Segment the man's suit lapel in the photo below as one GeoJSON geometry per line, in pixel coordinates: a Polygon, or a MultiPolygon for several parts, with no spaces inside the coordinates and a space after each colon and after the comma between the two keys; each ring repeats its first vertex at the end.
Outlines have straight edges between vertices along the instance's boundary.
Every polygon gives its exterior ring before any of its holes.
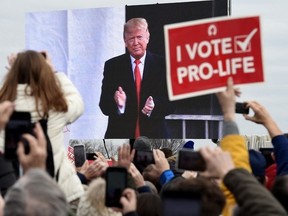
{"type": "Polygon", "coordinates": [[[147,51],[145,62],[143,74],[143,76],[141,84],[141,104],[143,107],[145,103],[147,98],[143,98],[143,95],[148,95],[144,92],[148,91],[151,86],[151,79],[153,79],[153,70],[151,62],[152,64],[153,59],[150,52],[147,51]]]}
{"type": "Polygon", "coordinates": [[[131,63],[130,55],[128,54],[126,54],[125,57],[125,63],[123,66],[123,72],[124,81],[128,83],[124,84],[126,85],[128,89],[122,89],[127,92],[125,93],[130,95],[130,102],[128,103],[133,103],[131,104],[137,103],[136,88],[135,82],[134,80],[133,69],[131,63]]]}

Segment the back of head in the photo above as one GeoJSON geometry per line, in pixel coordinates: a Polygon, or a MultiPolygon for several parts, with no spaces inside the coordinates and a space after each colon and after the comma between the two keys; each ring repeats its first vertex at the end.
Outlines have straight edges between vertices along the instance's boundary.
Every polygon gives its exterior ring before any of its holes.
{"type": "Polygon", "coordinates": [[[137,138],[136,139],[134,142],[133,147],[135,150],[140,150],[147,151],[151,150],[151,143],[149,138],[145,136],[141,136],[137,138]]]}
{"type": "Polygon", "coordinates": [[[177,155],[174,155],[168,158],[167,159],[168,162],[170,166],[170,168],[174,174],[175,176],[179,176],[183,174],[184,171],[182,170],[177,169],[176,164],[177,159],[177,155]]]}
{"type": "Polygon", "coordinates": [[[63,216],[68,214],[68,204],[65,196],[55,181],[44,171],[40,169],[31,169],[21,178],[12,186],[6,195],[5,199],[6,203],[4,209],[4,216],[12,215],[16,216],[20,215],[47,216],[52,216],[56,215],[63,216]]]}
{"type": "Polygon", "coordinates": [[[154,184],[157,189],[157,191],[160,191],[161,187],[160,180],[160,174],[158,170],[156,168],[155,164],[151,164],[149,165],[143,170],[142,174],[145,181],[149,181],[153,184],[154,184]]]}
{"type": "Polygon", "coordinates": [[[158,194],[158,191],[155,185],[151,182],[147,180],[145,180],[145,185],[149,187],[152,193],[158,194]]]}
{"type": "Polygon", "coordinates": [[[285,176],[277,176],[275,180],[274,184],[271,190],[271,191],[274,196],[281,204],[285,209],[288,214],[288,175],[283,175],[285,176]]]}
{"type": "MultiPolygon", "coordinates": [[[[172,193],[178,194],[177,196],[179,199],[179,194],[183,194],[183,198],[188,200],[188,206],[189,204],[189,200],[193,198],[198,196],[200,200],[200,211],[202,216],[218,216],[220,215],[225,204],[225,198],[220,188],[216,184],[211,182],[209,179],[201,177],[193,178],[186,179],[181,177],[177,177],[168,183],[163,186],[161,192],[161,196],[167,192],[172,193]]],[[[193,204],[191,203],[190,207],[193,204]]],[[[174,207],[177,208],[177,206],[174,207]]]]}
{"type": "Polygon", "coordinates": [[[137,210],[138,216],[162,216],[162,205],[161,200],[158,194],[150,193],[140,193],[137,197],[137,210]]]}
{"type": "Polygon", "coordinates": [[[249,152],[249,158],[250,164],[252,171],[253,175],[257,178],[260,183],[263,184],[265,183],[265,177],[266,161],[265,157],[261,154],[263,153],[257,151],[253,149],[250,149],[249,152]]]}
{"type": "MultiPolygon", "coordinates": [[[[34,97],[37,102],[41,103],[42,109],[44,113],[48,113],[49,109],[55,108],[55,110],[60,111],[66,112],[68,110],[66,102],[64,98],[63,93],[52,69],[50,65],[46,61],[45,57],[40,53],[36,51],[32,50],[27,50],[18,54],[11,68],[5,77],[3,85],[0,91],[0,101],[8,100],[13,101],[16,99],[17,89],[17,84],[25,84],[30,87],[29,91],[25,88],[25,93],[34,97]]],[[[38,104],[36,103],[36,108],[38,108],[38,104]]]]}
{"type": "Polygon", "coordinates": [[[165,154],[165,158],[168,158],[172,156],[173,154],[173,153],[172,149],[168,148],[161,148],[160,150],[165,154]]]}
{"type": "Polygon", "coordinates": [[[104,179],[100,177],[95,179],[89,184],[87,191],[84,194],[80,199],[80,200],[77,211],[77,216],[118,216],[122,215],[121,213],[113,211],[111,208],[107,208],[105,205],[105,189],[106,183],[104,179]]]}
{"type": "Polygon", "coordinates": [[[30,50],[26,50],[28,51],[21,52],[17,54],[17,57],[11,68],[10,72],[14,78],[20,84],[25,84],[32,85],[36,83],[34,82],[41,81],[41,76],[47,75],[49,78],[49,72],[52,73],[52,69],[47,65],[45,61],[45,57],[43,55],[36,51],[30,50]]]}

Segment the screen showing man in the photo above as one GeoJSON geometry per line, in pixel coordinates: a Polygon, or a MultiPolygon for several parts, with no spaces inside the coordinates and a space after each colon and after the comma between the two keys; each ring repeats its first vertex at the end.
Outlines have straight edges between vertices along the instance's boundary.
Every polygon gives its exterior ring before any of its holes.
{"type": "Polygon", "coordinates": [[[105,134],[105,138],[133,138],[141,136],[146,136],[150,138],[167,138],[168,134],[165,121],[165,116],[173,112],[168,98],[166,82],[166,72],[165,59],[147,50],[147,46],[149,42],[150,35],[147,21],[143,18],[132,18],[125,23],[124,28],[124,42],[127,49],[128,53],[115,57],[105,62],[102,85],[102,90],[100,100],[100,107],[103,113],[109,117],[107,129],[105,134]]]}

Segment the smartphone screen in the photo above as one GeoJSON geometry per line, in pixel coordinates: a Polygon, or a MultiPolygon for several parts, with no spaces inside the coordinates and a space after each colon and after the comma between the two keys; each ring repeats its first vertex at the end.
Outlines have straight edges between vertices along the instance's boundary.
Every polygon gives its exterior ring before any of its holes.
{"type": "Polygon", "coordinates": [[[85,146],[82,144],[77,144],[79,145],[74,145],[74,158],[75,166],[77,167],[81,167],[84,163],[86,161],[86,157],[85,146]]]}
{"type": "MultiPolygon", "coordinates": [[[[17,157],[16,151],[18,146],[18,143],[21,139],[23,134],[26,133],[33,134],[33,130],[31,120],[31,114],[28,112],[18,112],[14,111],[5,127],[5,151],[4,155],[6,159],[10,159],[11,160],[18,158],[17,157]]],[[[29,144],[28,142],[23,140],[26,155],[27,154],[29,153],[29,144]]]]}
{"type": "Polygon", "coordinates": [[[200,152],[187,149],[180,149],[178,152],[176,163],[176,168],[180,170],[202,171],[205,171],[206,167],[206,164],[203,158],[200,153],[200,152]]]}
{"type": "Polygon", "coordinates": [[[122,167],[108,167],[106,171],[105,177],[106,181],[105,206],[109,207],[117,207],[122,208],[120,201],[121,196],[123,191],[127,186],[127,169],[122,167]]]}
{"type": "Polygon", "coordinates": [[[141,172],[150,164],[154,164],[155,163],[153,153],[154,152],[150,151],[136,150],[135,153],[134,157],[133,162],[137,169],[141,172]]]}
{"type": "Polygon", "coordinates": [[[166,216],[173,216],[177,215],[186,216],[197,216],[201,215],[201,198],[200,194],[192,194],[191,192],[179,191],[166,191],[164,190],[161,196],[162,200],[163,208],[163,215],[166,216]]]}
{"type": "Polygon", "coordinates": [[[235,113],[245,114],[249,114],[249,108],[246,108],[246,103],[244,103],[236,102],[236,108],[235,113]]]}

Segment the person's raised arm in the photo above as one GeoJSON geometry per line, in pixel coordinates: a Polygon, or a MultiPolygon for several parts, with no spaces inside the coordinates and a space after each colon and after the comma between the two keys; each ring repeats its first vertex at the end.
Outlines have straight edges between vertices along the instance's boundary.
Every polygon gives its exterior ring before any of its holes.
{"type": "Polygon", "coordinates": [[[264,106],[259,103],[255,101],[248,101],[246,106],[252,109],[254,113],[254,116],[244,115],[245,119],[256,123],[258,124],[262,124],[267,130],[271,138],[276,137],[274,136],[282,135],[283,133],[278,126],[269,113],[264,106]]]}
{"type": "Polygon", "coordinates": [[[280,204],[267,189],[260,184],[247,170],[240,168],[236,168],[229,153],[223,151],[219,148],[211,149],[208,147],[200,148],[200,152],[204,159],[206,163],[206,171],[200,175],[208,177],[218,177],[222,179],[224,183],[234,196],[236,199],[239,209],[240,215],[254,216],[275,215],[287,215],[284,209],[280,204]]]}
{"type": "Polygon", "coordinates": [[[123,191],[122,196],[120,199],[120,203],[121,203],[123,207],[122,208],[122,212],[123,216],[137,216],[136,207],[137,209],[137,201],[136,194],[134,190],[129,188],[127,188],[123,191]]]}
{"type": "Polygon", "coordinates": [[[129,170],[131,162],[132,161],[134,157],[135,152],[134,148],[130,153],[130,144],[122,144],[118,149],[118,161],[116,162],[116,166],[124,167],[128,170],[129,170]]]}
{"type": "MultiPolygon", "coordinates": [[[[86,178],[82,179],[80,178],[81,182],[85,184],[89,183],[89,182],[98,177],[102,176],[105,172],[108,166],[108,164],[107,162],[103,162],[100,158],[98,158],[89,164],[88,160],[86,160],[82,167],[78,170],[78,173],[82,174],[86,178]]],[[[79,174],[78,175],[79,177],[79,174]]]]}
{"type": "Polygon", "coordinates": [[[153,155],[155,163],[155,166],[157,170],[160,174],[160,183],[162,186],[168,182],[173,178],[175,177],[175,176],[171,169],[168,161],[165,156],[164,152],[158,149],[153,149],[153,155]]]}
{"type": "Polygon", "coordinates": [[[253,101],[248,101],[247,103],[247,107],[251,108],[254,112],[254,116],[244,115],[245,119],[254,122],[258,124],[262,124],[267,130],[271,138],[271,141],[274,147],[274,151],[275,159],[277,166],[277,175],[284,175],[288,174],[288,142],[287,138],[283,135],[283,133],[278,126],[264,106],[257,102],[253,101]]]}
{"type": "Polygon", "coordinates": [[[241,92],[236,87],[235,89],[233,85],[233,81],[232,77],[229,77],[227,81],[227,85],[226,90],[218,93],[216,95],[222,111],[224,119],[223,130],[223,136],[225,136],[231,134],[239,134],[239,131],[236,123],[235,122],[236,117],[235,114],[235,110],[236,96],[240,96],[241,92]]]}
{"type": "MultiPolygon", "coordinates": [[[[223,138],[221,139],[220,146],[224,151],[228,151],[231,155],[233,161],[236,167],[243,168],[251,172],[251,169],[249,161],[248,153],[245,141],[243,137],[239,135],[239,130],[235,120],[236,118],[235,111],[236,107],[235,102],[236,104],[236,96],[240,96],[240,91],[233,86],[233,80],[230,76],[227,81],[227,86],[225,91],[216,94],[223,113],[224,120],[223,127],[223,138]]],[[[230,214],[231,210],[236,206],[236,201],[230,191],[221,183],[221,188],[226,198],[226,204],[224,209],[222,213],[225,216],[230,214]]]]}

